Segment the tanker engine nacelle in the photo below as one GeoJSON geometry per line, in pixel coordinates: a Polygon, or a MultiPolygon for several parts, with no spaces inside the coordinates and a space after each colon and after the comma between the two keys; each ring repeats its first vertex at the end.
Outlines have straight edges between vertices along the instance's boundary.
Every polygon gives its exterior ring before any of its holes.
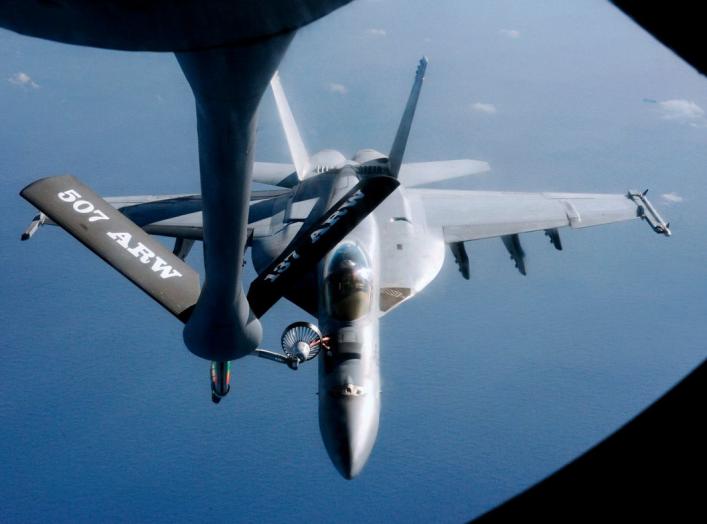
{"type": "Polygon", "coordinates": [[[299,364],[317,357],[323,344],[323,338],[321,333],[316,326],[308,322],[295,322],[286,328],[283,333],[281,339],[281,343],[282,349],[288,359],[288,365],[293,369],[297,369],[299,364]]]}

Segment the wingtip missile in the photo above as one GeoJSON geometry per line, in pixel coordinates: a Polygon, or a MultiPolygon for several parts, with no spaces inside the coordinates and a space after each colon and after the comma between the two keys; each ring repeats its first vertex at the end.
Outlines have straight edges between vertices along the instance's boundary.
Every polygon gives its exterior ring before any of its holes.
{"type": "Polygon", "coordinates": [[[642,219],[646,220],[654,231],[667,237],[671,236],[672,234],[669,227],[670,224],[665,222],[658,212],[646,197],[648,190],[647,188],[645,191],[641,192],[630,190],[626,196],[633,201],[637,207],[636,215],[642,219]]]}
{"type": "Polygon", "coordinates": [[[21,235],[21,240],[24,241],[29,240],[45,222],[47,218],[47,216],[41,213],[36,216],[21,235]]]}
{"type": "Polygon", "coordinates": [[[655,226],[654,227],[654,231],[667,237],[673,236],[672,235],[672,233],[670,229],[670,223],[664,224],[666,225],[659,224],[655,226]]]}

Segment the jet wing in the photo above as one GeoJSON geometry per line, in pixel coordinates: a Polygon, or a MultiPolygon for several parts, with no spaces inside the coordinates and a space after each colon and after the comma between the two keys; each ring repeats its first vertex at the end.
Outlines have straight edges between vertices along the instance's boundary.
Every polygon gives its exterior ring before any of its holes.
{"type": "MultiPolygon", "coordinates": [[[[200,194],[183,194],[181,195],[146,195],[105,197],[105,201],[149,234],[194,240],[203,240],[202,200],[200,194]]],[[[274,190],[252,191],[250,198],[249,227],[268,227],[270,218],[284,207],[284,201],[292,191],[288,189],[272,189],[274,190]]],[[[52,219],[43,214],[39,214],[21,238],[26,240],[34,234],[40,225],[56,225],[52,219]]]]}
{"type": "Polygon", "coordinates": [[[562,227],[580,228],[640,218],[646,219],[656,232],[669,235],[669,228],[645,197],[645,193],[630,192],[625,194],[557,193],[498,192],[422,189],[410,189],[409,193],[423,201],[428,225],[441,228],[445,242],[451,243],[503,236],[539,230],[550,230],[562,227]]]}

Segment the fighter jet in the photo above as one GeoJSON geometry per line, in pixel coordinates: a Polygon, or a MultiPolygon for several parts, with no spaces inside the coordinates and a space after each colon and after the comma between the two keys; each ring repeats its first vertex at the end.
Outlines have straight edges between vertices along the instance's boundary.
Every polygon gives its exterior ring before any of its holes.
{"type": "MultiPolygon", "coordinates": [[[[201,333],[198,341],[210,340],[212,344],[192,343],[188,329],[183,335],[188,349],[211,362],[211,395],[216,404],[230,392],[231,362],[246,356],[258,356],[297,369],[308,361],[319,359],[318,388],[320,433],[330,458],[341,475],[349,480],[361,472],[373,449],[379,427],[381,390],[379,323],[386,314],[422,291],[440,273],[447,250],[451,252],[464,279],[471,278],[465,242],[500,236],[519,272],[526,274],[525,257],[519,234],[543,230],[556,250],[562,250],[559,227],[575,229],[639,218],[645,220],[654,231],[669,237],[670,229],[642,191],[620,194],[496,192],[421,188],[430,183],[488,172],[488,163],[469,159],[408,163],[402,162],[428,63],[425,57],[419,62],[410,94],[389,154],[363,148],[349,160],[336,150],[325,150],[309,155],[299,133],[277,72],[270,83],[292,158],[292,164],[254,163],[253,180],[275,188],[250,194],[246,248],[250,248],[253,265],[258,274],[246,296],[250,321],[261,318],[283,296],[319,320],[317,324],[296,321],[285,329],[281,338],[282,352],[245,345],[237,352],[218,344],[224,333],[201,333]]],[[[41,211],[22,237],[30,238],[41,224],[59,224],[151,296],[183,322],[188,323],[202,292],[197,272],[184,262],[194,241],[204,241],[203,229],[208,226],[201,195],[142,196],[102,198],[72,176],[44,178],[26,187],[21,194],[41,211]],[[151,235],[175,238],[172,253],[151,235]]],[[[230,293],[230,289],[215,289],[213,293],[230,293]]],[[[244,303],[230,298],[231,305],[244,303]]]]}

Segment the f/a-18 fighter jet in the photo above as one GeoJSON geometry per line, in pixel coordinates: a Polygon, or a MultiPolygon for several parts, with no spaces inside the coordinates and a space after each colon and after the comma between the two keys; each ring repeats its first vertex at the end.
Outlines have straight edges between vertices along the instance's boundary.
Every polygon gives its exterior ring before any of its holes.
{"type": "MultiPolygon", "coordinates": [[[[348,480],[359,474],[369,457],[377,435],[380,415],[379,322],[384,315],[422,291],[441,270],[446,251],[451,251],[464,278],[469,278],[469,263],[464,242],[500,236],[521,274],[526,273],[519,233],[543,230],[556,249],[562,249],[558,228],[579,228],[641,218],[658,233],[669,236],[670,229],[642,192],[630,191],[625,194],[531,193],[428,189],[419,185],[485,172],[490,166],[474,159],[403,164],[405,149],[427,65],[424,57],[418,67],[412,89],[389,155],[365,148],[347,160],[341,153],[328,149],[309,156],[301,139],[277,74],[270,81],[294,164],[254,163],[253,180],[276,188],[251,193],[248,215],[247,242],[258,277],[251,283],[246,299],[250,310],[244,322],[261,317],[283,296],[318,319],[318,325],[298,321],[283,330],[281,352],[247,347],[235,352],[218,342],[223,333],[213,333],[210,346],[194,342],[187,328],[183,336],[190,351],[211,361],[211,389],[213,402],[218,402],[230,391],[231,362],[251,354],[296,368],[319,357],[319,426],[327,452],[338,471],[348,480]]],[[[72,176],[39,179],[20,193],[41,211],[23,236],[28,239],[42,223],[59,224],[188,325],[201,291],[198,274],[183,261],[194,241],[204,239],[203,230],[210,225],[203,216],[201,195],[116,197],[103,199],[72,176]],[[172,253],[150,235],[176,238],[172,253]]]]}

